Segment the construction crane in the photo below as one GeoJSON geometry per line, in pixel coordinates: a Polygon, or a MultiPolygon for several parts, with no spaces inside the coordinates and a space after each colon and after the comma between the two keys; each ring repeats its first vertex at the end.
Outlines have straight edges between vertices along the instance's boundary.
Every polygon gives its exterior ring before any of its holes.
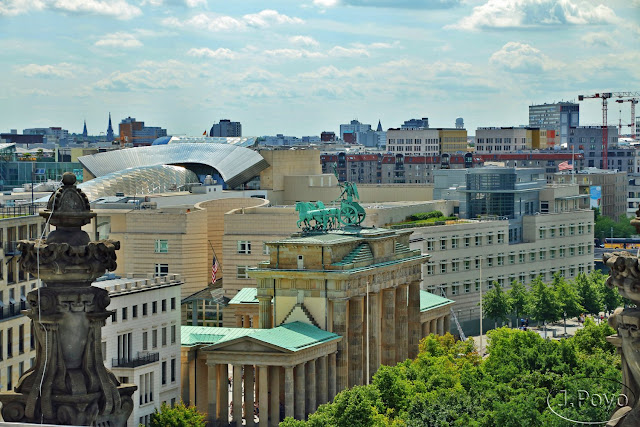
{"type": "MultiPolygon", "coordinates": [[[[585,99],[602,99],[602,113],[603,117],[602,134],[603,156],[603,169],[608,169],[608,131],[607,108],[607,100],[610,98],[620,98],[615,102],[623,102],[628,99],[636,99],[635,103],[632,100],[632,114],[635,114],[635,104],[640,96],[640,92],[605,92],[601,93],[597,93],[592,95],[579,95],[577,100],[582,101],[585,99]]],[[[631,132],[635,135],[635,129],[631,132]]],[[[635,123],[635,116],[632,122],[635,123]]]]}
{"type": "Polygon", "coordinates": [[[630,98],[628,99],[620,99],[616,100],[617,103],[630,102],[631,104],[631,120],[629,125],[627,125],[631,127],[631,138],[635,140],[636,134],[636,126],[635,105],[639,103],[637,98],[630,98]]]}

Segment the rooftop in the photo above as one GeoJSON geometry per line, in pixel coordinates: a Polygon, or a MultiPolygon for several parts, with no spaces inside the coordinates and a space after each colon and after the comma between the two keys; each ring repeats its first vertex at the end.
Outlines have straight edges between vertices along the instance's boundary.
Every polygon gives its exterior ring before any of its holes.
{"type": "Polygon", "coordinates": [[[431,309],[444,306],[450,304],[454,303],[454,301],[434,294],[424,290],[420,290],[420,311],[422,312],[427,311],[431,309]]]}
{"type": "Polygon", "coordinates": [[[100,277],[91,285],[97,287],[107,290],[111,298],[134,292],[139,292],[164,287],[181,285],[183,283],[179,275],[175,274],[171,274],[164,276],[155,276],[152,274],[145,275],[139,274],[129,274],[124,278],[120,277],[110,278],[114,275],[108,274],[106,280],[100,277]]]}

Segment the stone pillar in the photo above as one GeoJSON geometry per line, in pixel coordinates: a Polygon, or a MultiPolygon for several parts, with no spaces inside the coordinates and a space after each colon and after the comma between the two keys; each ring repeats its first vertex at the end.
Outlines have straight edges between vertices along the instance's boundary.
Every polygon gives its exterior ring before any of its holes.
{"type": "Polygon", "coordinates": [[[439,335],[444,335],[444,316],[442,316],[437,319],[437,330],[439,335]]]}
{"type": "Polygon", "coordinates": [[[233,415],[232,413],[233,421],[233,425],[236,427],[240,427],[242,424],[242,365],[233,365],[233,380],[232,384],[233,388],[232,394],[233,415]]]}
{"type": "Polygon", "coordinates": [[[219,374],[218,387],[219,411],[220,415],[219,416],[221,426],[227,426],[229,423],[229,371],[228,364],[225,363],[218,366],[219,374]]]}
{"type": "Polygon", "coordinates": [[[381,358],[381,364],[393,366],[396,362],[396,350],[395,341],[396,337],[395,324],[396,321],[395,316],[396,311],[395,306],[396,293],[394,288],[382,290],[382,322],[381,335],[382,339],[381,346],[382,351],[381,358]]]}
{"type": "Polygon", "coordinates": [[[345,337],[337,344],[336,367],[336,384],[337,392],[340,392],[348,387],[348,344],[347,340],[348,326],[348,320],[347,316],[348,308],[348,300],[344,299],[340,300],[332,300],[333,310],[333,332],[343,337],[345,337]]]}
{"type": "Polygon", "coordinates": [[[214,363],[207,362],[208,374],[208,388],[207,386],[208,395],[207,399],[208,405],[208,419],[211,426],[217,425],[218,418],[217,413],[217,399],[218,387],[217,383],[218,379],[218,365],[214,363]]]}
{"type": "Polygon", "coordinates": [[[433,319],[429,321],[430,325],[430,333],[436,335],[438,335],[437,326],[437,319],[433,319]]]}
{"type": "Polygon", "coordinates": [[[408,357],[411,359],[415,359],[418,354],[418,350],[421,332],[420,327],[420,286],[419,282],[413,282],[408,285],[408,333],[409,337],[408,348],[408,357]]]}
{"type": "Polygon", "coordinates": [[[196,352],[194,351],[188,362],[189,378],[189,399],[191,405],[196,406],[197,402],[196,389],[197,382],[196,381],[196,352]]]}
{"type": "Polygon", "coordinates": [[[189,368],[190,364],[189,359],[193,357],[191,351],[182,349],[181,354],[181,366],[180,364],[181,372],[181,397],[185,405],[190,405],[191,401],[190,388],[190,381],[189,368]]]}
{"type": "MultiPolygon", "coordinates": [[[[269,372],[270,406],[270,421],[269,425],[273,427],[278,427],[280,420],[280,366],[274,366],[269,368],[269,372]]],[[[293,409],[291,412],[293,413],[293,409]]]]}
{"type": "Polygon", "coordinates": [[[307,393],[306,410],[306,415],[315,412],[316,408],[317,408],[316,403],[316,359],[306,362],[306,377],[307,381],[306,386],[307,393]]]}
{"type": "Polygon", "coordinates": [[[254,426],[254,374],[253,365],[244,365],[244,405],[245,421],[245,425],[250,426],[254,426]]]}
{"type": "Polygon", "coordinates": [[[295,387],[294,391],[295,395],[295,418],[299,420],[305,420],[305,411],[306,389],[305,368],[305,364],[303,363],[295,366],[295,387]]]}
{"type": "Polygon", "coordinates": [[[408,303],[407,294],[408,286],[406,285],[401,285],[396,288],[396,303],[395,307],[396,311],[395,316],[396,314],[396,362],[400,362],[406,360],[408,357],[408,348],[409,344],[408,339],[408,303]]]}
{"type": "Polygon", "coordinates": [[[317,370],[318,380],[318,385],[317,406],[324,404],[328,402],[328,380],[327,376],[328,360],[328,356],[324,355],[326,356],[321,356],[318,360],[317,370]]]}
{"type": "Polygon", "coordinates": [[[451,315],[449,314],[445,316],[444,317],[444,332],[445,334],[451,331],[451,315]]]}
{"type": "Polygon", "coordinates": [[[259,328],[263,329],[267,329],[272,327],[272,296],[258,296],[257,298],[259,302],[259,328]]]}
{"type": "Polygon", "coordinates": [[[285,417],[295,417],[294,408],[294,399],[294,367],[285,367],[285,383],[284,387],[285,397],[285,417]]]}
{"type": "MultiPolygon", "coordinates": [[[[370,381],[380,365],[380,328],[381,324],[380,301],[380,297],[379,293],[375,293],[369,292],[369,316],[368,329],[367,333],[369,338],[369,379],[370,381]]],[[[365,358],[365,364],[366,362],[366,356],[365,358]]]]}
{"type": "Polygon", "coordinates": [[[328,402],[332,402],[337,394],[337,360],[337,353],[332,353],[328,355],[328,367],[327,371],[328,383],[328,402]]]}
{"type": "Polygon", "coordinates": [[[429,325],[430,327],[430,321],[427,321],[421,324],[422,328],[422,336],[423,338],[429,335],[430,333],[429,325]]]}
{"type": "Polygon", "coordinates": [[[258,383],[259,407],[259,427],[268,427],[269,411],[269,387],[268,380],[269,366],[258,366],[258,373],[259,379],[258,383]]]}
{"type": "Polygon", "coordinates": [[[249,315],[244,315],[243,326],[245,328],[251,328],[251,316],[249,315]]]}
{"type": "Polygon", "coordinates": [[[349,387],[363,385],[363,371],[364,367],[363,358],[363,296],[356,296],[349,299],[349,316],[348,341],[349,363],[348,369],[349,371],[349,387]]]}
{"type": "Polygon", "coordinates": [[[243,320],[244,316],[240,314],[236,314],[235,316],[236,320],[236,327],[240,327],[239,328],[243,327],[243,320]]]}

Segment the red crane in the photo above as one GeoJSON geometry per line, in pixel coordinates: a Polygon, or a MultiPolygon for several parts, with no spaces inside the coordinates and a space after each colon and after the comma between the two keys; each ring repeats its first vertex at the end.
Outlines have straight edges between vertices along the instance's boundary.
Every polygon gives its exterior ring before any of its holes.
{"type": "MultiPolygon", "coordinates": [[[[579,95],[577,100],[581,101],[592,98],[602,99],[602,110],[603,118],[602,133],[603,155],[603,169],[608,169],[608,132],[607,109],[607,99],[612,98],[620,98],[615,102],[624,102],[625,99],[635,100],[635,102],[632,101],[632,114],[635,115],[635,103],[638,103],[636,98],[640,98],[640,92],[606,92],[602,93],[598,93],[591,95],[579,95]]],[[[635,123],[635,117],[632,118],[632,123],[635,123]]],[[[635,125],[632,133],[635,134],[635,125]]]]}

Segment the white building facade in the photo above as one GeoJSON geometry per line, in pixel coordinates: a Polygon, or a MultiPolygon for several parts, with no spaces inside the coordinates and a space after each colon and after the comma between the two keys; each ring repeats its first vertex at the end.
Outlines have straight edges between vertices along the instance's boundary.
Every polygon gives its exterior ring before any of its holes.
{"type": "Polygon", "coordinates": [[[531,128],[503,127],[483,127],[476,129],[476,135],[475,152],[479,154],[504,153],[510,153],[524,150],[531,149],[532,144],[530,132],[526,132],[531,128]]]}
{"type": "Polygon", "coordinates": [[[435,156],[439,154],[439,131],[436,129],[401,129],[393,128],[387,130],[387,141],[386,145],[387,151],[393,154],[401,154],[405,156],[435,156]]]}
{"type": "Polygon", "coordinates": [[[172,406],[180,401],[180,296],[182,281],[178,275],[171,274],[160,277],[135,275],[96,282],[92,285],[108,290],[111,300],[109,309],[115,311],[102,330],[102,348],[105,365],[123,383],[133,383],[139,387],[133,396],[134,408],[127,425],[133,427],[148,425],[152,413],[164,403],[172,406]]]}

